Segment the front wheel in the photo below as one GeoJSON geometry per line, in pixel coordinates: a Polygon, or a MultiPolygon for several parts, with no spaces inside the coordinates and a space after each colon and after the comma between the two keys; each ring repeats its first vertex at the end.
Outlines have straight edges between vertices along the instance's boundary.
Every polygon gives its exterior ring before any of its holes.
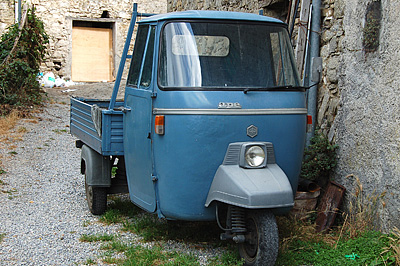
{"type": "Polygon", "coordinates": [[[245,243],[239,243],[239,254],[244,260],[244,266],[261,266],[274,265],[278,254],[279,243],[278,230],[275,217],[272,212],[265,210],[249,210],[246,215],[246,228],[247,230],[245,243]]]}

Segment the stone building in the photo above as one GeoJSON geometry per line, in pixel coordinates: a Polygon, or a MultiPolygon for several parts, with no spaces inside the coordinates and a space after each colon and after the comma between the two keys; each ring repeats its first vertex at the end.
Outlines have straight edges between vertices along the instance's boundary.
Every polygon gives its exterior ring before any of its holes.
{"type": "MultiPolygon", "coordinates": [[[[26,3],[30,6],[34,5],[36,9],[36,15],[44,22],[46,31],[50,38],[49,50],[49,56],[42,68],[43,71],[51,71],[56,75],[77,81],[113,81],[117,71],[133,9],[133,2],[138,3],[138,11],[142,13],[166,13],[168,4],[163,0],[92,0],[88,1],[82,0],[27,0],[26,3]]],[[[14,23],[17,0],[0,0],[0,34],[9,25],[14,23]]]]}
{"type": "MultiPolygon", "coordinates": [[[[400,96],[397,92],[400,85],[400,76],[396,74],[400,69],[397,59],[400,59],[400,44],[397,26],[400,22],[400,2],[385,0],[321,0],[321,32],[320,54],[323,59],[323,77],[318,89],[317,125],[328,136],[330,141],[338,144],[338,165],[332,178],[347,187],[349,196],[355,189],[355,176],[360,179],[365,195],[378,195],[385,192],[384,204],[378,204],[379,219],[378,224],[383,231],[389,231],[395,226],[400,228],[400,96]]],[[[168,0],[168,11],[195,9],[227,10],[257,13],[260,9],[264,9],[264,14],[282,19],[286,18],[288,1],[282,0],[235,0],[231,1],[221,0],[168,0]]]]}

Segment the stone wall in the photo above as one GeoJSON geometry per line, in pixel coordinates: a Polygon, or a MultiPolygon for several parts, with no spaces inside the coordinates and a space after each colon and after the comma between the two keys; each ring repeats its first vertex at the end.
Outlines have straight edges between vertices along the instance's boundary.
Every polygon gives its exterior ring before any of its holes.
{"type": "MultiPolygon", "coordinates": [[[[108,11],[108,18],[103,20],[115,23],[114,42],[114,66],[117,70],[119,63],[127,31],[131,17],[133,5],[134,2],[138,3],[138,11],[144,13],[165,13],[167,10],[167,4],[165,0],[93,0],[27,0],[28,4],[36,6],[36,13],[38,17],[44,21],[46,33],[50,36],[49,52],[49,56],[42,68],[43,71],[51,71],[60,76],[69,78],[71,74],[71,64],[72,56],[71,52],[72,46],[72,22],[75,20],[85,19],[100,20],[104,11],[108,11]]],[[[8,16],[14,16],[14,5],[13,1],[0,0],[0,9],[9,4],[11,12],[8,16]]],[[[11,23],[8,19],[6,23],[11,23]]]]}
{"type": "Polygon", "coordinates": [[[264,14],[265,15],[285,20],[287,8],[288,1],[280,0],[217,0],[199,0],[195,1],[189,0],[168,0],[168,12],[187,10],[209,10],[228,11],[232,11],[254,13],[258,14],[259,10],[263,10],[264,14]]]}
{"type": "Polygon", "coordinates": [[[0,0],[0,35],[2,34],[7,27],[15,22],[15,9],[14,0],[0,0]]]}
{"type": "Polygon", "coordinates": [[[400,179],[400,97],[398,90],[400,83],[399,71],[400,47],[398,32],[400,5],[399,1],[353,0],[331,2],[326,4],[332,8],[332,26],[326,36],[324,46],[322,50],[325,60],[326,80],[331,82],[320,93],[320,106],[324,105],[324,99],[329,98],[327,106],[321,118],[327,125],[330,119],[329,108],[338,110],[330,131],[330,135],[339,147],[338,159],[339,163],[335,175],[337,180],[351,190],[354,189],[354,178],[346,177],[351,174],[359,177],[366,195],[377,194],[386,192],[384,208],[380,205],[380,225],[386,232],[395,226],[400,227],[400,191],[399,187],[400,179]],[[376,50],[366,49],[366,36],[368,20],[366,15],[374,1],[381,5],[381,18],[378,29],[378,45],[376,50]],[[338,47],[330,52],[330,42],[334,46],[334,37],[338,47]],[[338,101],[338,105],[330,103],[338,101]],[[334,36],[329,39],[328,35],[334,36]],[[335,89],[333,84],[337,84],[335,89]]]}

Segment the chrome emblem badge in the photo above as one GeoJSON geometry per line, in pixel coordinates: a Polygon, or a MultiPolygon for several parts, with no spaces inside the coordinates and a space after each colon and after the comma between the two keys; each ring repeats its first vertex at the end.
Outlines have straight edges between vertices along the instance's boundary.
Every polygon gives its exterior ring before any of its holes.
{"type": "Polygon", "coordinates": [[[258,133],[258,128],[256,126],[252,125],[250,125],[247,129],[247,135],[252,138],[256,137],[258,133]]]}
{"type": "Polygon", "coordinates": [[[218,109],[241,109],[242,107],[240,103],[236,102],[237,103],[224,102],[220,102],[218,106],[218,109]]]}

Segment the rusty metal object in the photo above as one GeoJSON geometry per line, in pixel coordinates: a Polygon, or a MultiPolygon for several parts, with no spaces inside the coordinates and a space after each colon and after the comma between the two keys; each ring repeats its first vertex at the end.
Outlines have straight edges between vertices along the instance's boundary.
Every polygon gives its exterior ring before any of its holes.
{"type": "Polygon", "coordinates": [[[319,190],[320,190],[320,186],[316,183],[312,181],[305,179],[300,178],[299,181],[298,187],[298,191],[315,192],[319,190]]]}
{"type": "Polygon", "coordinates": [[[335,220],[338,209],[342,201],[344,194],[346,190],[343,186],[331,181],[330,181],[328,185],[327,189],[320,203],[317,216],[316,223],[316,231],[321,232],[326,230],[330,228],[333,224],[335,220]]]}
{"type": "Polygon", "coordinates": [[[316,207],[319,195],[320,195],[320,191],[318,190],[314,192],[307,192],[297,191],[296,194],[293,208],[291,211],[291,215],[292,215],[301,220],[308,218],[309,215],[313,212],[315,212],[316,207]]]}

